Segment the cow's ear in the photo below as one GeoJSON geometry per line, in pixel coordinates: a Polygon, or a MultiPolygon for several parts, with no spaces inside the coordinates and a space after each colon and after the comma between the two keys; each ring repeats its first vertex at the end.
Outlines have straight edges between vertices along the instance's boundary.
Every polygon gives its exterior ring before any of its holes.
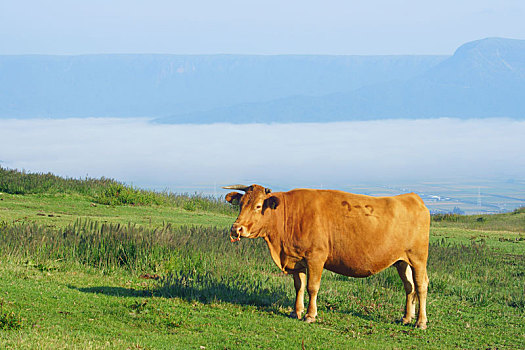
{"type": "Polygon", "coordinates": [[[242,199],[243,194],[236,192],[229,192],[225,197],[226,201],[227,201],[232,204],[239,204],[241,197],[242,199]]]}
{"type": "Polygon", "coordinates": [[[276,209],[279,205],[280,204],[280,200],[279,198],[275,196],[271,196],[264,201],[264,207],[272,209],[276,209]]]}

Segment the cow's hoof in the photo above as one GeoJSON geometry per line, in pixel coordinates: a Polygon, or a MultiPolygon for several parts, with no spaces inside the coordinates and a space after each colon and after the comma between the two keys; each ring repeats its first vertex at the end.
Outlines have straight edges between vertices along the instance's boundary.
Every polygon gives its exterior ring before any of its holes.
{"type": "Polygon", "coordinates": [[[427,325],[425,321],[425,323],[421,322],[422,323],[418,322],[415,327],[419,329],[420,329],[424,330],[427,329],[427,325]]]}
{"type": "Polygon", "coordinates": [[[315,319],[317,318],[313,317],[307,315],[304,319],[304,322],[309,323],[313,323],[317,320],[315,319]]]}
{"type": "Polygon", "coordinates": [[[401,320],[401,323],[404,325],[410,324],[412,320],[411,318],[407,318],[403,317],[401,320]]]}
{"type": "Polygon", "coordinates": [[[301,318],[300,316],[300,312],[299,314],[294,311],[292,311],[289,315],[290,318],[296,319],[300,319],[301,318]]]}

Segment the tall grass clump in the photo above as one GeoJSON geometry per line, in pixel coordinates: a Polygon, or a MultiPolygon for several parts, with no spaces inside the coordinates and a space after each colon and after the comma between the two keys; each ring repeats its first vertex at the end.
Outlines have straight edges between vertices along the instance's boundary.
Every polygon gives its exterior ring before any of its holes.
{"type": "MultiPolygon", "coordinates": [[[[231,253],[237,255],[231,259],[236,262],[248,255],[262,259],[261,244],[240,246],[230,244],[228,231],[223,228],[192,226],[173,226],[168,224],[155,228],[150,228],[132,224],[125,225],[78,219],[76,222],[63,228],[56,228],[34,223],[17,223],[0,225],[0,255],[16,257],[23,260],[30,259],[41,262],[50,261],[72,261],[102,269],[125,268],[130,270],[145,271],[158,270],[160,266],[183,267],[187,265],[179,265],[190,255],[200,261],[206,256],[211,256],[210,266],[218,256],[224,256],[231,253]],[[185,256],[175,264],[172,260],[173,256],[185,256]]],[[[193,261],[191,267],[199,266],[193,261]]]]}
{"type": "Polygon", "coordinates": [[[156,228],[145,228],[141,226],[104,223],[78,220],[73,224],[61,229],[54,229],[43,225],[31,224],[11,224],[0,227],[0,255],[11,257],[43,271],[56,269],[57,263],[79,263],[109,272],[115,269],[124,269],[134,273],[157,273],[163,276],[156,294],[168,297],[179,296],[190,300],[209,301],[218,300],[263,305],[268,305],[288,298],[285,291],[291,291],[291,283],[284,284],[280,277],[269,283],[269,277],[277,272],[270,259],[263,241],[254,241],[247,244],[231,244],[228,230],[221,228],[189,226],[175,227],[168,225],[156,228]]]}
{"type": "Polygon", "coordinates": [[[12,194],[31,194],[54,193],[77,193],[92,196],[99,192],[101,189],[113,184],[117,184],[116,180],[108,179],[103,177],[99,179],[89,178],[81,179],[65,178],[54,175],[50,173],[33,173],[4,168],[0,166],[0,192],[12,194]]]}

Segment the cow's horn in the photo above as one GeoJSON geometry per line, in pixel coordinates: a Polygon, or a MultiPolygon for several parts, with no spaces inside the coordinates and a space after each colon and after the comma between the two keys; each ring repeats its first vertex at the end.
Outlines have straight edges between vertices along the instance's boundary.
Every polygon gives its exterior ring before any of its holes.
{"type": "Polygon", "coordinates": [[[221,187],[224,189],[230,189],[243,191],[247,191],[250,186],[248,186],[237,184],[239,185],[233,185],[221,187]]]}

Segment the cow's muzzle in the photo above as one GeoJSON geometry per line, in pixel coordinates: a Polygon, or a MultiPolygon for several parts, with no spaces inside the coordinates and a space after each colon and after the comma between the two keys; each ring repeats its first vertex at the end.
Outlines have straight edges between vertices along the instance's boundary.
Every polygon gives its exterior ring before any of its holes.
{"type": "Polygon", "coordinates": [[[231,242],[234,242],[239,241],[245,232],[245,228],[241,225],[235,224],[233,224],[231,228],[230,235],[231,242]]]}

